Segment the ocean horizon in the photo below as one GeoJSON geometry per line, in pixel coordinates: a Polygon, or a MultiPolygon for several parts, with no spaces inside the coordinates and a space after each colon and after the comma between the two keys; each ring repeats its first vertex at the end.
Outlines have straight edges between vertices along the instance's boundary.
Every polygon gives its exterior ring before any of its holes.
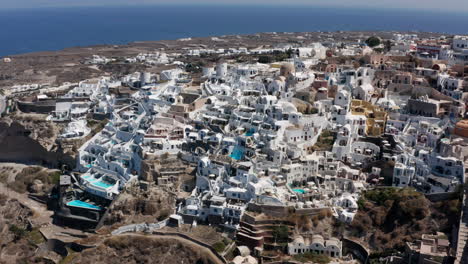
{"type": "Polygon", "coordinates": [[[159,6],[84,7],[62,8],[12,9],[0,9],[0,23],[5,30],[0,36],[0,57],[31,52],[60,50],[68,47],[85,46],[104,44],[125,44],[137,41],[150,41],[196,37],[203,37],[238,34],[251,34],[263,32],[301,32],[324,31],[395,31],[436,32],[450,34],[468,34],[468,15],[464,13],[441,11],[429,11],[324,7],[302,6],[289,7],[281,6],[210,6],[163,5],[159,6]]]}

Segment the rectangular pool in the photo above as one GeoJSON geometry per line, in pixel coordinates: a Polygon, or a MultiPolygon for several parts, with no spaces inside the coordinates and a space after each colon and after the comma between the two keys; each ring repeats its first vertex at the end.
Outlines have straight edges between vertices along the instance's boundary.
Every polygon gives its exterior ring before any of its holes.
{"type": "Polygon", "coordinates": [[[85,202],[78,200],[74,200],[67,203],[67,206],[78,207],[88,209],[98,210],[102,210],[102,208],[98,206],[85,202]]]}

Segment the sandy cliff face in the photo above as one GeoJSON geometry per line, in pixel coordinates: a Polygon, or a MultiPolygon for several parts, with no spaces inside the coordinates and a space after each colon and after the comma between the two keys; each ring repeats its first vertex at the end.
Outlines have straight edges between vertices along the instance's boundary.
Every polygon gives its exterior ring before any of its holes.
{"type": "Polygon", "coordinates": [[[25,120],[13,121],[4,119],[0,121],[0,161],[5,162],[14,162],[32,164],[43,164],[53,166],[57,166],[61,163],[65,162],[69,162],[73,163],[72,159],[62,153],[55,143],[56,133],[57,135],[56,129],[50,124],[43,122],[23,121],[25,120]]]}

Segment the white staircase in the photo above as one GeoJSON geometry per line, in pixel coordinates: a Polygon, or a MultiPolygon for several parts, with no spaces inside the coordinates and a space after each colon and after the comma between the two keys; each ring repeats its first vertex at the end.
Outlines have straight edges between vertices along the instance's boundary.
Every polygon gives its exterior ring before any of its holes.
{"type": "Polygon", "coordinates": [[[467,242],[468,238],[468,205],[467,203],[468,195],[465,190],[464,197],[461,215],[460,223],[459,227],[457,243],[456,257],[455,264],[463,264],[468,263],[468,246],[467,242]]]}

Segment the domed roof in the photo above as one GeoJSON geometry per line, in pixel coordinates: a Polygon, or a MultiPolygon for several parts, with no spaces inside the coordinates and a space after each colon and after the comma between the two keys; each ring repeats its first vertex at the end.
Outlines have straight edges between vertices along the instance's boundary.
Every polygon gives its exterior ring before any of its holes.
{"type": "Polygon", "coordinates": [[[456,122],[456,127],[459,128],[468,129],[468,119],[466,120],[462,120],[457,123],[456,122]]]}
{"type": "Polygon", "coordinates": [[[326,244],[327,248],[330,247],[339,247],[339,245],[340,241],[336,238],[330,238],[330,239],[326,241],[326,244]]]}
{"type": "Polygon", "coordinates": [[[282,107],[283,111],[283,112],[292,113],[297,112],[297,108],[292,103],[284,101],[281,101],[277,103],[282,107]]]}
{"type": "Polygon", "coordinates": [[[281,66],[280,71],[280,75],[283,76],[288,76],[290,74],[295,72],[295,68],[293,64],[289,63],[283,63],[281,66]]]}
{"type": "Polygon", "coordinates": [[[454,133],[459,136],[466,137],[468,138],[468,119],[464,119],[466,120],[462,120],[457,123],[456,122],[454,133]]]}
{"type": "Polygon", "coordinates": [[[301,236],[299,235],[294,238],[294,243],[298,244],[301,243],[299,244],[304,244],[304,238],[301,236]]]}
{"type": "Polygon", "coordinates": [[[313,235],[312,238],[312,243],[324,244],[324,239],[321,235],[315,234],[317,235],[313,235]]]}

